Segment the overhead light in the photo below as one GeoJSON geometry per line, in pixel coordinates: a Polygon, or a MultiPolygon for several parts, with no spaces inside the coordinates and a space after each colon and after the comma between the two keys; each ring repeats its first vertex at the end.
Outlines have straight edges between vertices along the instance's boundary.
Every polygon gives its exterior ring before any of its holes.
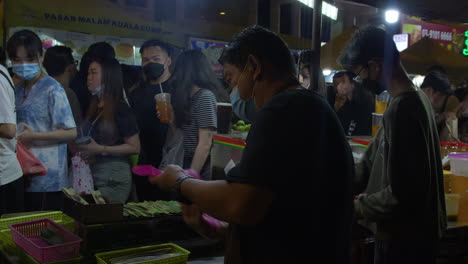
{"type": "Polygon", "coordinates": [[[332,71],[329,69],[324,69],[323,71],[323,75],[326,76],[327,76],[331,75],[332,71]]]}
{"type": "Polygon", "coordinates": [[[218,14],[222,15],[226,15],[227,14],[223,11],[222,11],[218,14]]]}
{"type": "Polygon", "coordinates": [[[400,14],[398,10],[390,9],[392,10],[387,10],[385,13],[385,18],[386,22],[391,24],[395,23],[399,20],[399,16],[400,14]]]}
{"type": "MultiPolygon", "coordinates": [[[[337,20],[338,10],[338,8],[324,1],[322,4],[322,14],[334,20],[337,20]]],[[[313,0],[297,0],[300,2],[312,8],[314,8],[315,4],[315,1],[313,0]]]]}

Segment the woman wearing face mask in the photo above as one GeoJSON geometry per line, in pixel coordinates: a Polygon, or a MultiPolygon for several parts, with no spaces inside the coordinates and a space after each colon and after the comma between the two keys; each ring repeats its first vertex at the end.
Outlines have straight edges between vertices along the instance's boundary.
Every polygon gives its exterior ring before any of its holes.
{"type": "Polygon", "coordinates": [[[197,50],[190,50],[182,53],[178,57],[173,77],[172,90],[172,104],[174,111],[175,118],[173,121],[176,127],[183,131],[184,139],[184,168],[190,168],[199,173],[203,179],[209,179],[210,172],[209,159],[209,154],[211,149],[212,135],[217,126],[217,119],[216,106],[217,98],[221,101],[226,101],[227,95],[220,82],[214,74],[207,59],[204,54],[197,50]]]}
{"type": "Polygon", "coordinates": [[[94,60],[89,67],[87,81],[88,88],[93,96],[83,128],[83,133],[92,138],[89,144],[77,146],[79,150],[91,163],[91,169],[95,185],[95,189],[99,190],[103,195],[110,200],[122,203],[126,202],[129,196],[131,188],[131,170],[129,160],[129,156],[133,154],[138,154],[140,150],[140,144],[136,119],[128,104],[124,100],[122,95],[123,87],[122,74],[120,65],[116,59],[104,59],[102,60],[94,60]]]}
{"type": "Polygon", "coordinates": [[[18,139],[29,148],[32,153],[41,161],[47,170],[47,175],[42,177],[33,177],[31,185],[27,191],[25,202],[27,210],[56,210],[62,208],[62,198],[61,189],[69,187],[67,172],[67,149],[66,142],[76,137],[76,127],[68,100],[65,92],[61,87],[59,83],[42,71],[40,65],[43,59],[42,42],[34,32],[27,30],[17,31],[7,42],[7,51],[12,64],[12,69],[15,75],[22,80],[16,86],[17,121],[20,125],[18,139]]]}

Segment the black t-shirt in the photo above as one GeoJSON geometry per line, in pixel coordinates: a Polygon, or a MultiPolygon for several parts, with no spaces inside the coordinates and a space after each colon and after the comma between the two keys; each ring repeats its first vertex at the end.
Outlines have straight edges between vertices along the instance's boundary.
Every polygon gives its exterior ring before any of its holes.
{"type": "Polygon", "coordinates": [[[229,172],[227,178],[228,182],[247,184],[271,190],[275,195],[273,203],[264,220],[255,226],[233,225],[233,229],[240,242],[240,254],[243,263],[301,263],[315,259],[327,259],[329,263],[349,263],[350,250],[350,233],[353,209],[351,183],[354,171],[351,151],[336,114],[323,97],[312,91],[300,89],[280,93],[269,100],[257,114],[256,123],[252,126],[240,164],[229,172]]]}
{"type": "MultiPolygon", "coordinates": [[[[128,98],[131,106],[135,113],[140,131],[141,150],[139,163],[151,165],[159,167],[162,157],[162,150],[166,137],[168,126],[169,125],[161,123],[157,115],[156,108],[155,95],[161,93],[161,89],[159,84],[153,85],[145,83],[140,86],[131,93],[129,94],[128,98]]],[[[170,92],[168,81],[161,84],[161,85],[164,92],[170,92]]]]}
{"type": "Polygon", "coordinates": [[[87,131],[95,141],[99,144],[109,146],[114,146],[124,144],[124,139],[133,136],[138,133],[138,128],[135,116],[130,108],[126,102],[122,101],[117,105],[115,113],[114,124],[106,121],[103,117],[103,115],[99,114],[92,120],[86,120],[84,126],[84,131],[87,131]]]}
{"type": "MultiPolygon", "coordinates": [[[[371,93],[365,90],[360,86],[356,86],[353,92],[352,100],[348,100],[337,112],[338,117],[343,127],[344,131],[347,136],[372,136],[372,114],[374,111],[374,102],[371,93]]],[[[332,108],[334,108],[336,98],[336,94],[334,91],[333,94],[328,96],[328,100],[332,108]]]]}

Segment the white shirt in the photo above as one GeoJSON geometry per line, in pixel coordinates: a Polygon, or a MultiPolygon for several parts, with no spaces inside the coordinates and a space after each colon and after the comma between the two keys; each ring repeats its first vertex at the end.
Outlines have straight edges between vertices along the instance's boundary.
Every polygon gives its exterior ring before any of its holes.
{"type": "MultiPolygon", "coordinates": [[[[16,147],[17,141],[16,137],[12,139],[0,138],[0,186],[5,185],[19,179],[22,175],[22,171],[16,156],[16,147]]],[[[7,70],[4,66],[0,65],[0,70],[7,75],[10,81],[7,81],[4,76],[0,74],[0,124],[16,124],[15,97],[13,87],[11,87],[12,80],[7,70]]]]}

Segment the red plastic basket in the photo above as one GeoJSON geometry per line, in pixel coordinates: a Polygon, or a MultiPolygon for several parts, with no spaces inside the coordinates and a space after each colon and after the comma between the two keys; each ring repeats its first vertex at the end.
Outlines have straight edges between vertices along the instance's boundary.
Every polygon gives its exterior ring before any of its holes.
{"type": "Polygon", "coordinates": [[[38,220],[14,224],[9,226],[12,232],[12,239],[17,245],[39,262],[42,263],[55,262],[69,259],[78,258],[80,255],[80,245],[81,239],[50,219],[47,218],[38,220]],[[61,235],[65,241],[64,244],[53,246],[48,245],[40,236],[42,231],[47,228],[61,235]]]}

